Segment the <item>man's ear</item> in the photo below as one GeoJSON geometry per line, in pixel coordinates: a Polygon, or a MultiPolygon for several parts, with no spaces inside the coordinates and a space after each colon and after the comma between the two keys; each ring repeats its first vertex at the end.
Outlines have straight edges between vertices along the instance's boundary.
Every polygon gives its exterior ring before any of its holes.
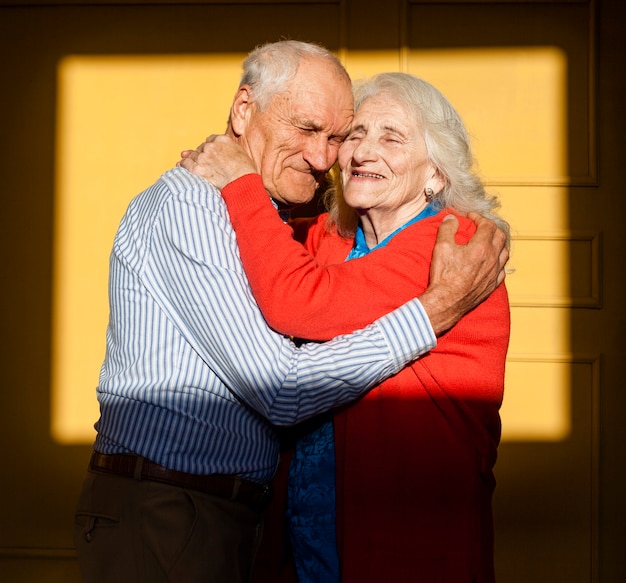
{"type": "Polygon", "coordinates": [[[242,85],[237,91],[231,108],[230,119],[233,131],[237,137],[241,136],[244,132],[252,104],[251,91],[249,85],[242,85]]]}

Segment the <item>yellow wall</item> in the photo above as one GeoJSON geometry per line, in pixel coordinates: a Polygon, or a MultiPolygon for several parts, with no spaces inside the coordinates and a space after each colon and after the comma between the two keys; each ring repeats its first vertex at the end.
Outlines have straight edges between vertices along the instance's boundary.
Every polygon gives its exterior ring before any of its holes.
{"type": "Polygon", "coordinates": [[[0,1],[0,29],[4,67],[1,118],[4,137],[2,213],[6,377],[0,434],[6,458],[0,470],[0,580],[5,581],[77,581],[71,535],[72,511],[89,452],[97,410],[94,392],[105,343],[107,258],[117,222],[129,200],[177,160],[180,150],[197,145],[208,134],[222,131],[243,55],[257,43],[286,36],[320,41],[338,52],[354,79],[383,70],[404,70],[433,82],[456,104],[472,135],[482,174],[503,201],[503,213],[514,227],[512,274],[508,279],[513,319],[496,495],[497,565],[500,581],[588,582],[626,580],[621,548],[626,537],[626,512],[620,486],[624,481],[624,397],[620,391],[625,282],[621,266],[626,245],[618,221],[625,207],[620,191],[624,117],[618,106],[625,96],[623,72],[625,12],[620,0],[507,2],[387,1],[383,10],[375,0],[230,3],[218,2],[168,6],[158,2],[46,2],[15,5],[0,1]]]}

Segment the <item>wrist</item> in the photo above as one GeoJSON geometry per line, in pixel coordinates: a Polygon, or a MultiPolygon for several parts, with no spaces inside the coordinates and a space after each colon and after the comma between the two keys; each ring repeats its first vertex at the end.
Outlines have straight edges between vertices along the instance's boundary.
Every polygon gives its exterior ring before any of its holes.
{"type": "Polygon", "coordinates": [[[429,287],[419,298],[419,299],[429,319],[436,336],[440,336],[455,325],[462,315],[455,306],[449,294],[447,294],[442,286],[429,287]]]}

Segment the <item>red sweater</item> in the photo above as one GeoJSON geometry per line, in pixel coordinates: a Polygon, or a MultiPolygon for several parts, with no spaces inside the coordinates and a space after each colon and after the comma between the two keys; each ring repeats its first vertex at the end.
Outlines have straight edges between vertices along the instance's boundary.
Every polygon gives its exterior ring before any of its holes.
{"type": "MultiPolygon", "coordinates": [[[[335,414],[337,473],[338,538],[343,583],[398,581],[469,583],[493,582],[493,534],[491,498],[495,482],[492,471],[500,435],[499,409],[503,393],[504,368],[510,325],[507,295],[503,284],[485,301],[439,339],[437,347],[353,405],[335,414]]],[[[426,290],[436,233],[445,213],[420,221],[399,233],[387,245],[362,258],[344,262],[353,243],[325,229],[326,216],[292,223],[297,237],[306,242],[304,247],[293,240],[293,230],[278,218],[257,175],[248,175],[229,185],[223,192],[237,235],[241,255],[254,295],[270,326],[283,333],[307,339],[323,340],[362,327],[426,290]]],[[[476,229],[473,222],[461,216],[456,243],[465,244],[476,229]]]]}

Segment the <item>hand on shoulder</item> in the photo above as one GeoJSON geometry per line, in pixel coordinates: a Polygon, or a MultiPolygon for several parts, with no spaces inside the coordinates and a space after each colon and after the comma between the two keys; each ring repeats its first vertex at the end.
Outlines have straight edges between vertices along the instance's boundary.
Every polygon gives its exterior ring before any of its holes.
{"type": "Polygon", "coordinates": [[[505,266],[509,256],[506,234],[497,226],[495,222],[476,213],[470,213],[467,217],[475,223],[477,229],[467,244],[457,244],[456,237],[459,227],[467,219],[450,214],[445,217],[439,228],[432,259],[429,286],[420,299],[429,316],[434,330],[439,335],[449,329],[466,313],[483,301],[501,284],[505,277],[505,266]]]}
{"type": "Polygon", "coordinates": [[[211,135],[194,150],[186,150],[181,153],[181,160],[176,164],[182,167],[214,184],[217,188],[221,189],[229,183],[247,174],[258,172],[252,161],[243,148],[227,135],[211,135]]]}

